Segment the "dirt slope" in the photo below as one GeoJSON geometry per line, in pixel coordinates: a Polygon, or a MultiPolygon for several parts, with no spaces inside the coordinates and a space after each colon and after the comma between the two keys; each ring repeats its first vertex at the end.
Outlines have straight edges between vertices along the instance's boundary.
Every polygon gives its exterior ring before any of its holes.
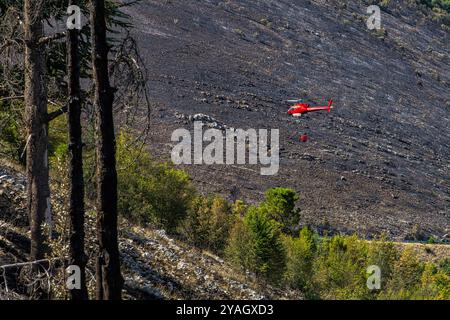
{"type": "Polygon", "coordinates": [[[135,31],[150,73],[149,86],[151,98],[155,103],[153,130],[149,150],[160,157],[170,159],[172,130],[179,127],[193,128],[188,115],[203,113],[232,128],[278,128],[281,134],[281,169],[277,176],[262,177],[255,166],[185,166],[202,192],[218,192],[232,199],[238,197],[253,201],[261,200],[264,190],[276,186],[292,187],[300,192],[303,221],[318,228],[360,233],[367,236],[383,232],[396,239],[443,237],[450,226],[450,163],[450,42],[449,31],[427,11],[405,1],[391,1],[382,11],[382,31],[368,31],[365,22],[367,5],[362,1],[334,1],[172,0],[168,1],[148,0],[143,4],[127,10],[137,27],[135,31]],[[296,121],[285,116],[287,105],[282,102],[289,98],[302,98],[320,104],[334,97],[336,107],[331,115],[313,114],[296,121]],[[298,143],[298,136],[305,131],[311,137],[308,143],[298,143]]]}

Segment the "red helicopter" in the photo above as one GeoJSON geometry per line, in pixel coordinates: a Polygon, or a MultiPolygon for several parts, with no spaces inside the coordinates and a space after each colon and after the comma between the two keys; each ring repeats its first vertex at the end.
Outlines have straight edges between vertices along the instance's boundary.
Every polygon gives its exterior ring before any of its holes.
{"type": "Polygon", "coordinates": [[[326,110],[330,113],[332,108],[333,110],[333,100],[330,100],[328,106],[318,107],[311,107],[309,104],[305,103],[300,103],[301,100],[288,100],[287,102],[296,104],[291,107],[290,107],[287,113],[292,116],[295,117],[300,117],[304,114],[317,111],[326,110]]]}

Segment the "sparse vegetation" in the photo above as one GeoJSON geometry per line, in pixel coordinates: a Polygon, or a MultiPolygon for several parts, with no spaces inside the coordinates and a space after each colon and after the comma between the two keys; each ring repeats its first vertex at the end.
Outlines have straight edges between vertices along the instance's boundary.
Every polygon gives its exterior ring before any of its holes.
{"type": "Polygon", "coordinates": [[[274,189],[267,192],[268,198],[258,207],[250,207],[243,219],[237,219],[230,235],[227,256],[234,264],[243,269],[254,272],[263,280],[269,280],[275,284],[300,290],[307,298],[315,299],[447,299],[450,287],[448,262],[431,263],[423,264],[410,249],[401,250],[384,237],[368,242],[355,236],[346,236],[322,237],[307,228],[303,228],[297,236],[286,235],[280,232],[280,223],[267,213],[267,203],[286,203],[284,201],[287,190],[274,189]],[[368,290],[367,285],[367,268],[372,265],[380,267],[382,274],[380,290],[368,290]],[[263,270],[277,270],[277,275],[284,270],[283,277],[273,277],[273,272],[260,272],[263,270]],[[267,250],[264,246],[270,246],[272,251],[267,250]]]}
{"type": "Polygon", "coordinates": [[[183,234],[190,243],[200,248],[208,249],[216,253],[222,253],[225,247],[233,221],[233,217],[231,213],[232,208],[225,199],[218,196],[210,197],[198,196],[191,204],[187,215],[181,228],[183,234]]]}
{"type": "Polygon", "coordinates": [[[315,234],[310,229],[305,227],[301,231],[299,237],[295,238],[287,236],[283,238],[284,245],[286,249],[286,259],[287,263],[285,277],[286,284],[290,287],[299,289],[304,293],[307,298],[317,298],[314,288],[313,278],[314,274],[314,260],[317,248],[317,239],[315,234]]]}
{"type": "Polygon", "coordinates": [[[125,133],[118,135],[117,144],[118,174],[119,210],[120,214],[136,222],[148,225],[148,224],[165,229],[169,232],[175,232],[177,228],[186,215],[193,195],[193,190],[190,184],[188,175],[184,172],[176,169],[167,163],[159,163],[153,160],[145,149],[140,148],[133,143],[135,140],[125,133]]]}
{"type": "Polygon", "coordinates": [[[296,207],[296,203],[299,198],[295,191],[291,189],[285,188],[274,188],[267,191],[265,195],[265,201],[260,205],[260,209],[267,214],[270,218],[279,223],[284,232],[288,232],[296,228],[300,221],[300,209],[296,207]]]}
{"type": "MultiPolygon", "coordinates": [[[[295,206],[298,197],[293,190],[282,188],[271,189],[266,192],[266,199],[258,206],[249,206],[239,199],[232,205],[219,196],[196,196],[186,173],[172,168],[166,164],[158,164],[142,149],[137,147],[130,135],[123,133],[118,138],[120,211],[123,217],[144,225],[175,231],[179,230],[187,241],[194,246],[222,255],[237,268],[255,274],[260,282],[298,290],[310,299],[450,299],[450,261],[422,262],[411,249],[400,249],[384,237],[368,242],[355,236],[321,237],[306,227],[296,233],[290,224],[298,222],[300,210],[295,206]],[[378,265],[382,271],[381,290],[369,290],[366,285],[368,275],[366,271],[369,265],[378,265]]],[[[67,177],[65,165],[67,149],[64,143],[55,143],[52,159],[52,188],[59,189],[59,196],[54,199],[55,221],[55,236],[50,244],[53,257],[64,256],[67,249],[67,225],[64,205],[67,194],[67,177]]],[[[64,298],[62,274],[56,273],[52,283],[54,297],[64,298]]],[[[94,215],[88,211],[88,254],[92,249],[91,241],[94,237],[94,215]]],[[[92,293],[94,283],[90,282],[88,287],[92,293]]],[[[59,141],[53,137],[52,141],[59,141]]]]}
{"type": "Polygon", "coordinates": [[[0,153],[7,157],[19,160],[21,157],[24,146],[23,135],[22,111],[23,106],[19,103],[8,101],[10,102],[0,102],[0,153]]]}
{"type": "Polygon", "coordinates": [[[438,17],[442,18],[443,21],[447,26],[450,25],[450,1],[448,0],[420,0],[420,3],[433,10],[433,11],[438,17]]]}

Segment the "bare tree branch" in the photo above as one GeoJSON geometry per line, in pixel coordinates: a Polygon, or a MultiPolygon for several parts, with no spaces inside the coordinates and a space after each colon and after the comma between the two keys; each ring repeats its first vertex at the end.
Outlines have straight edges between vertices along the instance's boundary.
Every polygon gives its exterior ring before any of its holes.
{"type": "Polygon", "coordinates": [[[67,36],[66,32],[60,32],[62,33],[57,33],[52,35],[40,38],[38,44],[41,45],[45,45],[49,43],[63,38],[67,36]]]}
{"type": "Polygon", "coordinates": [[[148,95],[147,84],[148,72],[139,51],[138,45],[128,31],[125,37],[121,40],[120,44],[114,47],[113,52],[115,53],[114,57],[111,61],[110,72],[113,85],[117,90],[115,104],[115,114],[119,113],[124,116],[117,117],[121,119],[120,127],[124,125],[142,129],[142,137],[146,137],[150,130],[152,106],[148,95]]]}
{"type": "MultiPolygon", "coordinates": [[[[45,263],[49,263],[53,260],[44,259],[40,260],[20,263],[4,265],[0,266],[0,269],[15,268],[19,267],[32,265],[45,263]]],[[[55,260],[54,258],[53,261],[55,260]]]]}
{"type": "Polygon", "coordinates": [[[13,96],[0,98],[0,102],[13,100],[17,100],[24,99],[24,96],[22,95],[18,96],[13,96]]]}

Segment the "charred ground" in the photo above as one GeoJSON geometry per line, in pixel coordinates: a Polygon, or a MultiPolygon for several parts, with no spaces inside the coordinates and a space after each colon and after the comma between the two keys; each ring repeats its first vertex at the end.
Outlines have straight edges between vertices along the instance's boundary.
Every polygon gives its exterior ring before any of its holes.
{"type": "Polygon", "coordinates": [[[427,238],[430,234],[442,239],[450,225],[450,186],[449,182],[450,130],[450,45],[449,29],[430,11],[410,1],[382,1],[389,4],[382,7],[382,30],[369,31],[366,26],[368,1],[238,1],[150,0],[127,10],[136,25],[135,31],[150,73],[149,85],[152,100],[156,105],[149,149],[157,156],[170,159],[172,129],[193,126],[185,117],[201,112],[232,128],[279,128],[281,136],[281,167],[278,176],[262,177],[256,167],[186,166],[200,190],[222,194],[229,198],[242,198],[252,201],[260,200],[266,189],[277,186],[291,187],[299,192],[304,222],[317,228],[359,233],[365,237],[382,232],[396,239],[427,238]],[[318,103],[326,103],[327,99],[334,98],[336,107],[332,114],[313,114],[297,120],[286,117],[287,106],[283,101],[289,98],[301,98],[318,103]],[[298,143],[298,136],[306,131],[312,139],[306,144],[298,143]]]}

